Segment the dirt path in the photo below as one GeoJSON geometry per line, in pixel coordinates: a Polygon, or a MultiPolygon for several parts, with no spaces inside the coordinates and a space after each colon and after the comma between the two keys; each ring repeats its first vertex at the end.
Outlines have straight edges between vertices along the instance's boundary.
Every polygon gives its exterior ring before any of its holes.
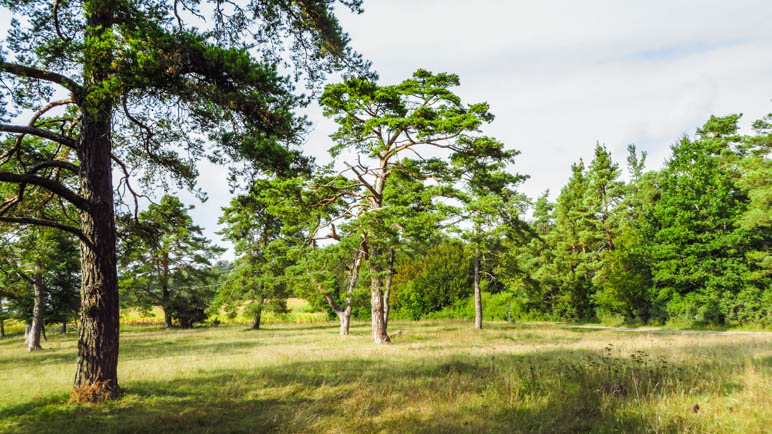
{"type": "Polygon", "coordinates": [[[543,323],[520,322],[519,324],[533,326],[546,326],[571,329],[611,330],[616,331],[645,333],[656,334],[681,334],[686,335],[690,334],[699,335],[725,335],[729,336],[736,335],[747,335],[763,337],[772,337],[772,332],[736,331],[721,331],[699,330],[680,330],[653,328],[647,327],[637,328],[617,327],[594,325],[582,325],[559,323],[555,324],[543,323]]]}

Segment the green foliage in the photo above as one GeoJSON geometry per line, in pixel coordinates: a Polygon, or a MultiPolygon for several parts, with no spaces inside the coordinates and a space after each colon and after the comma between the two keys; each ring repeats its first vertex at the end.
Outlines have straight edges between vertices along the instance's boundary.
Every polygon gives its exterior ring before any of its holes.
{"type": "Polygon", "coordinates": [[[162,198],[159,204],[151,204],[146,211],[141,212],[136,220],[129,216],[121,218],[122,236],[120,261],[121,267],[121,289],[122,301],[125,305],[148,309],[153,306],[161,306],[170,317],[178,320],[181,326],[186,327],[206,319],[204,311],[213,293],[211,287],[216,274],[212,267],[212,260],[223,251],[202,236],[202,229],[193,223],[187,211],[193,207],[187,207],[176,197],[167,195],[162,198]]]}
{"type": "Polygon", "coordinates": [[[546,318],[566,320],[589,320],[617,316],[633,322],[668,322],[708,324],[745,323],[768,324],[771,310],[769,254],[772,237],[768,216],[770,212],[770,131],[768,119],[756,122],[754,136],[740,136],[737,127],[738,115],[713,117],[698,131],[695,138],[683,137],[673,148],[673,154],[661,172],[644,172],[645,153],[639,155],[633,145],[629,147],[628,168],[631,179],[626,183],[619,181],[619,170],[604,147],[596,146],[594,159],[587,168],[581,161],[572,167],[572,175],[553,205],[545,194],[536,202],[530,227],[539,237],[513,249],[501,266],[510,271],[506,285],[518,295],[519,312],[527,316],[540,313],[546,318]]]}
{"type": "Polygon", "coordinates": [[[654,232],[651,249],[656,301],[663,306],[669,318],[719,324],[738,319],[737,314],[730,306],[737,295],[746,285],[745,277],[751,272],[746,255],[752,244],[752,233],[738,226],[738,221],[747,209],[748,197],[733,181],[741,176],[736,167],[726,163],[736,158],[737,144],[743,139],[736,135],[738,115],[722,118],[712,117],[698,133],[696,140],[684,137],[673,148],[673,155],[658,178],[659,197],[652,210],[651,222],[654,232]]]}
{"type": "Polygon", "coordinates": [[[219,222],[224,228],[221,233],[235,245],[236,254],[239,255],[227,277],[217,289],[217,294],[209,309],[210,314],[215,314],[223,308],[230,317],[235,317],[243,307],[244,314],[254,318],[254,326],[258,328],[263,310],[268,309],[280,313],[286,312],[286,300],[290,292],[290,286],[284,275],[285,269],[293,263],[287,255],[287,239],[282,237],[283,221],[269,210],[272,201],[265,191],[271,188],[271,181],[260,180],[253,183],[249,192],[234,198],[229,206],[223,209],[224,213],[219,222]]]}
{"type": "Polygon", "coordinates": [[[30,228],[22,229],[5,226],[3,245],[0,249],[0,280],[1,284],[0,299],[4,299],[4,317],[17,319],[23,322],[31,321],[34,302],[33,281],[39,273],[46,292],[43,301],[45,321],[50,324],[72,320],[78,313],[80,305],[80,269],[79,252],[75,240],[69,234],[46,228],[30,228]]]}
{"type": "Polygon", "coordinates": [[[396,275],[400,278],[395,280],[391,297],[393,307],[397,318],[419,319],[429,313],[438,311],[468,297],[473,288],[473,271],[472,266],[473,258],[469,256],[461,240],[445,239],[418,255],[412,254],[403,258],[396,266],[396,275]],[[402,275],[409,276],[410,280],[406,280],[402,275]]]}

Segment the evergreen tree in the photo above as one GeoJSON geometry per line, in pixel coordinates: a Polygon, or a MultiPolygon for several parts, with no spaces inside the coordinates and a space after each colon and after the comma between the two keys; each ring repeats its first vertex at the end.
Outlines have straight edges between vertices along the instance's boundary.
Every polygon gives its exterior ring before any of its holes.
{"type": "Polygon", "coordinates": [[[713,117],[697,132],[696,140],[684,137],[672,147],[673,154],[658,178],[660,196],[651,212],[654,231],[651,253],[653,262],[653,277],[657,302],[661,304],[669,318],[720,324],[736,316],[738,292],[745,288],[745,277],[749,272],[746,254],[751,244],[751,233],[738,226],[738,220],[746,211],[747,195],[733,181],[740,176],[735,166],[726,163],[728,158],[735,158],[737,144],[741,139],[737,134],[737,114],[721,118],[713,117]]]}
{"type": "Polygon", "coordinates": [[[0,251],[0,277],[4,289],[0,297],[7,301],[8,316],[20,320],[28,325],[25,335],[28,351],[41,350],[40,338],[45,332],[45,323],[65,322],[73,317],[79,304],[80,267],[76,243],[71,235],[48,228],[16,228],[5,226],[5,236],[0,251]]]}
{"type": "Polygon", "coordinates": [[[268,307],[278,312],[286,312],[286,303],[290,288],[283,271],[291,264],[280,249],[285,246],[278,242],[282,234],[282,221],[268,210],[269,204],[263,194],[263,190],[270,187],[270,182],[265,180],[254,182],[249,192],[234,198],[229,206],[224,208],[219,223],[225,226],[221,233],[234,244],[236,254],[239,255],[225,281],[219,287],[215,298],[210,308],[210,312],[215,313],[224,308],[230,316],[235,316],[242,307],[244,314],[252,317],[252,329],[259,329],[263,311],[268,307]]]}
{"type": "MultiPolygon", "coordinates": [[[[117,375],[119,323],[119,308],[112,166],[124,176],[116,186],[119,194],[138,195],[130,182],[132,172],[147,184],[156,186],[172,180],[189,187],[195,185],[196,161],[204,156],[235,169],[234,180],[261,170],[290,170],[304,163],[293,146],[301,143],[305,122],[291,113],[309,99],[294,94],[292,80],[278,74],[279,67],[289,66],[291,72],[306,71],[311,86],[317,88],[326,72],[348,66],[358,70],[367,66],[346,48],[348,40],[334,15],[334,0],[314,0],[298,2],[252,0],[230,3],[225,7],[203,7],[199,0],[164,1],[148,0],[89,0],[69,3],[56,0],[1,0],[0,4],[15,16],[0,58],[0,77],[4,82],[0,112],[0,132],[18,137],[34,136],[54,145],[54,154],[16,145],[0,156],[0,181],[19,187],[15,195],[3,197],[0,221],[53,227],[72,233],[80,239],[83,270],[82,309],[75,387],[99,385],[106,393],[89,396],[92,400],[119,395],[117,375]],[[25,199],[24,190],[42,189],[79,208],[77,225],[64,224],[15,205],[25,199]],[[29,125],[9,124],[10,114],[29,109],[35,113],[29,125]],[[67,115],[51,117],[55,107],[67,107],[67,115]],[[22,159],[26,164],[12,168],[7,162],[22,159]]],[[[359,0],[339,2],[350,10],[361,11],[359,0]]]]}
{"type": "Polygon", "coordinates": [[[186,207],[177,197],[165,195],[158,204],[151,204],[146,211],[140,212],[137,219],[126,217],[121,219],[123,236],[120,261],[122,266],[121,290],[125,303],[145,309],[158,305],[163,309],[165,326],[171,328],[173,319],[177,319],[182,327],[190,327],[194,316],[199,322],[207,317],[202,314],[208,303],[209,288],[215,277],[211,271],[212,260],[224,251],[202,236],[202,228],[194,224],[186,211],[192,207],[186,207]]]}

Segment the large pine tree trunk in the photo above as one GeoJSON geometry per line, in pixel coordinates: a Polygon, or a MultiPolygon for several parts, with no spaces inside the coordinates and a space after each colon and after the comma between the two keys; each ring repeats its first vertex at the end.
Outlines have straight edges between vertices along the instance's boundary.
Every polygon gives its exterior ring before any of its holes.
{"type": "Polygon", "coordinates": [[[40,342],[44,318],[44,309],[45,289],[43,284],[42,275],[40,268],[40,263],[38,262],[33,284],[34,290],[34,304],[32,321],[27,338],[27,348],[28,352],[42,349],[40,342]]]}
{"type": "Polygon", "coordinates": [[[474,274],[474,290],[475,312],[475,329],[482,329],[482,319],[483,315],[482,306],[482,301],[480,283],[480,257],[479,250],[476,249],[475,253],[474,274]]]}
{"type": "MultiPolygon", "coordinates": [[[[111,168],[111,138],[112,102],[107,100],[83,112],[81,136],[79,153],[81,194],[90,204],[90,212],[80,212],[81,229],[87,241],[81,241],[82,282],[81,289],[81,310],[78,349],[79,356],[74,384],[79,389],[92,387],[100,390],[99,396],[93,396],[91,400],[112,399],[120,393],[117,377],[117,370],[119,343],[119,307],[115,245],[116,247],[113,191],[111,168]]],[[[103,77],[95,74],[87,78],[87,86],[99,83],[103,77]]],[[[90,18],[90,24],[101,24],[100,20],[90,18]]]]}

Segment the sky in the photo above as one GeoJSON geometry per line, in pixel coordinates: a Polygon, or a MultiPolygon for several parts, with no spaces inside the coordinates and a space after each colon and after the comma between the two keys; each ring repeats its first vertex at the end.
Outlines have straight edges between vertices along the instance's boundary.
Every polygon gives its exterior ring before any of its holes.
{"type": "MultiPolygon", "coordinates": [[[[364,0],[365,13],[358,15],[340,9],[338,16],[355,49],[372,61],[382,84],[395,84],[409,77],[417,68],[459,74],[461,85],[455,90],[465,103],[488,102],[497,119],[482,131],[521,152],[513,170],[531,176],[520,189],[533,198],[548,188],[553,199],[569,178],[571,164],[581,159],[590,161],[596,143],[604,144],[623,166],[630,142],[649,154],[647,168],[659,169],[668,157],[671,145],[684,134],[693,134],[711,115],[744,114],[741,123],[748,133],[751,122],[772,111],[772,0],[737,0],[559,1],[364,0]]],[[[226,246],[216,233],[220,208],[231,200],[223,169],[202,162],[200,184],[210,197],[203,205],[190,194],[180,193],[183,200],[196,208],[190,213],[209,237],[226,246]]],[[[304,111],[315,124],[303,149],[322,163],[331,161],[327,153],[334,124],[323,117],[316,103],[304,111]]]]}

